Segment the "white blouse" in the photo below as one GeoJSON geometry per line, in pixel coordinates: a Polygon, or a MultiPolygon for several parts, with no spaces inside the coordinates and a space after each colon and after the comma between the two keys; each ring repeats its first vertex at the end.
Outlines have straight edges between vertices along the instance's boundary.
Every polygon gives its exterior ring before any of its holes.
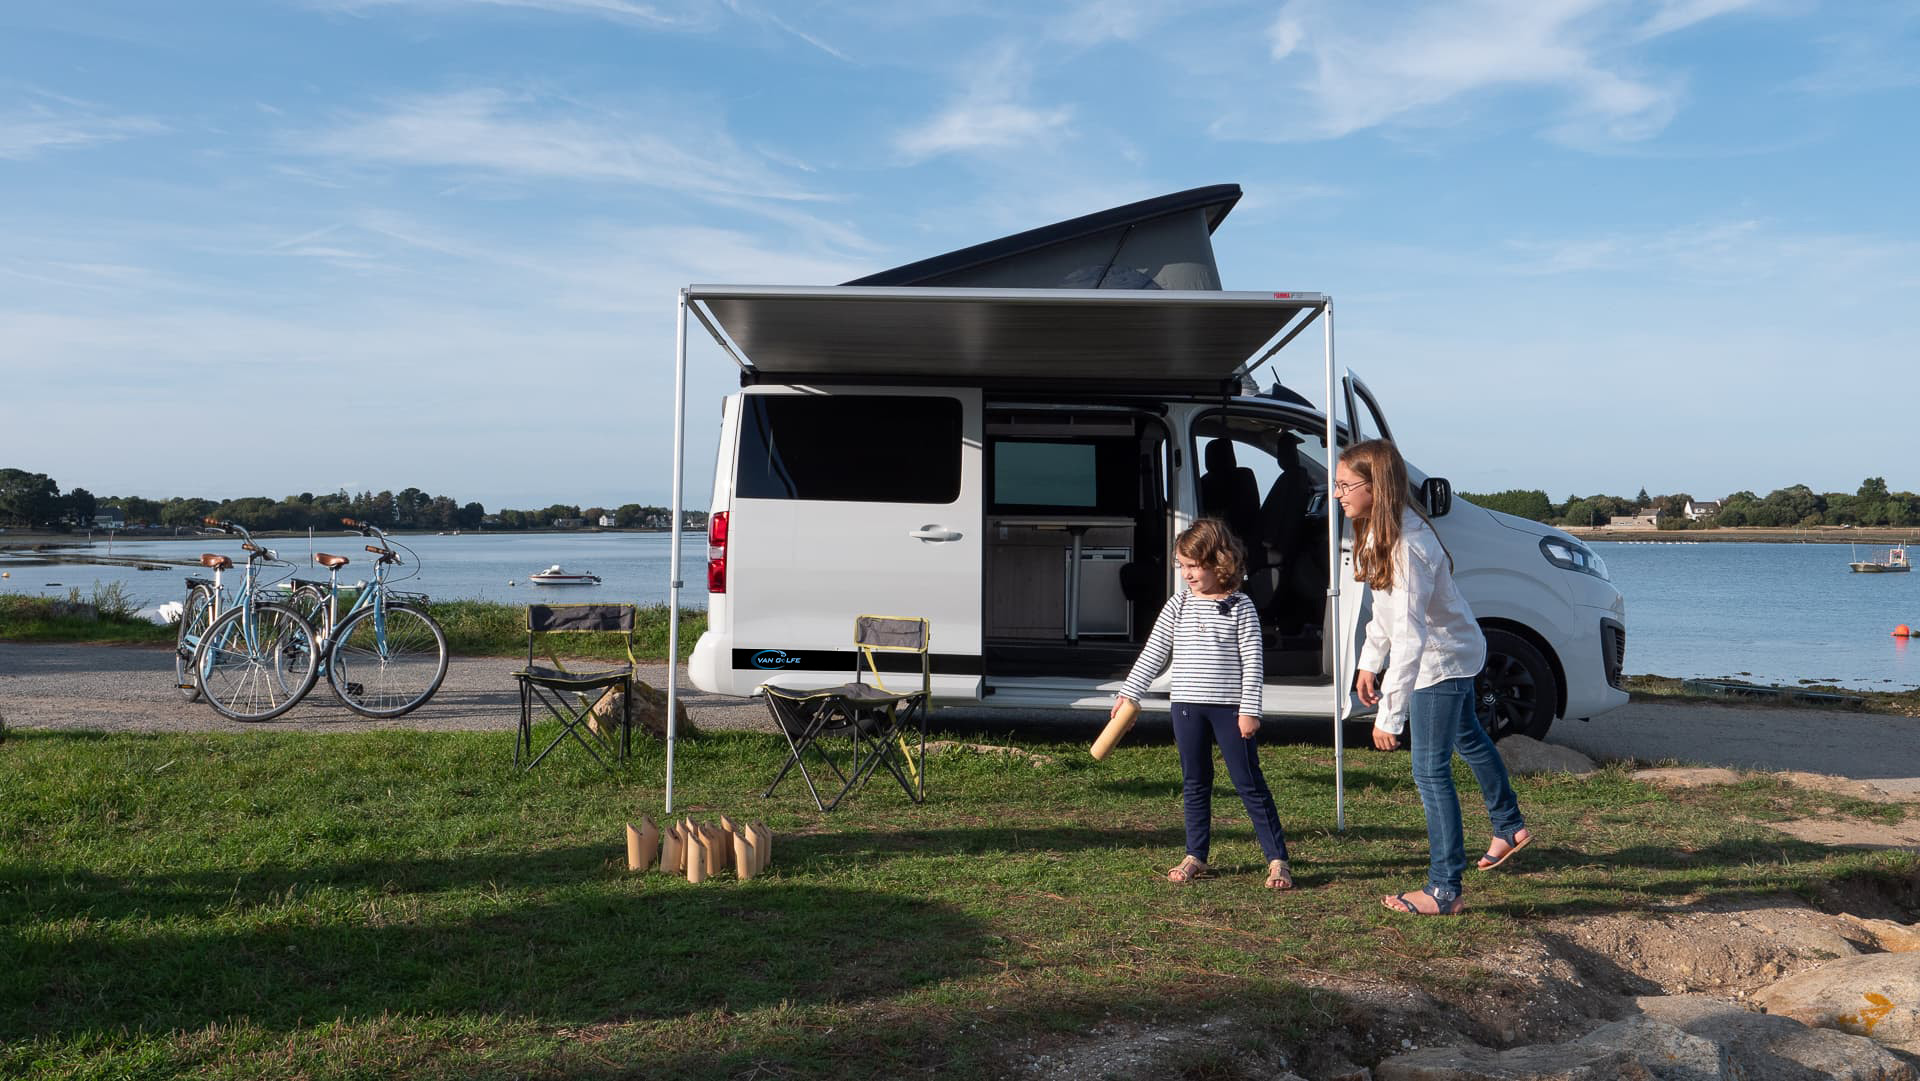
{"type": "Polygon", "coordinates": [[[1449,558],[1428,522],[1411,509],[1403,511],[1401,540],[1392,553],[1395,587],[1372,591],[1372,609],[1358,668],[1385,675],[1378,684],[1381,698],[1374,726],[1395,735],[1405,732],[1411,692],[1454,678],[1477,675],[1485,663],[1486,641],[1453,578],[1449,558]]]}

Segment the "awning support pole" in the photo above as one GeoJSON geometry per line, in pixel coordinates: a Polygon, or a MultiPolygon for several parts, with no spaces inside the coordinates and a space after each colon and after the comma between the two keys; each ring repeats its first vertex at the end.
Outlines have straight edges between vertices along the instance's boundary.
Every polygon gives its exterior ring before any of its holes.
{"type": "Polygon", "coordinates": [[[677,728],[680,591],[682,587],[681,530],[683,517],[685,382],[687,359],[686,343],[688,292],[684,287],[678,292],[676,314],[676,353],[673,442],[673,480],[670,523],[669,642],[667,664],[665,813],[672,814],[674,806],[674,777],[677,728]]]}
{"type": "Polygon", "coordinates": [[[1335,385],[1334,310],[1330,298],[1324,308],[1325,390],[1327,437],[1327,452],[1329,576],[1327,617],[1333,685],[1332,717],[1335,758],[1336,829],[1344,833],[1344,709],[1349,691],[1342,681],[1343,666],[1342,657],[1344,632],[1339,618],[1342,571],[1341,558],[1341,516],[1333,492],[1339,455],[1335,385]]]}

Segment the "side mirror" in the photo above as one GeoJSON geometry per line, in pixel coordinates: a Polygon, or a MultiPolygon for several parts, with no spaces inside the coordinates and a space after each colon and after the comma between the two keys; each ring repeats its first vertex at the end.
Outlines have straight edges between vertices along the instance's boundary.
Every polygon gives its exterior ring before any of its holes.
{"type": "Polygon", "coordinates": [[[1453,496],[1450,481],[1439,477],[1429,477],[1421,484],[1420,497],[1430,519],[1443,517],[1450,512],[1453,496]]]}

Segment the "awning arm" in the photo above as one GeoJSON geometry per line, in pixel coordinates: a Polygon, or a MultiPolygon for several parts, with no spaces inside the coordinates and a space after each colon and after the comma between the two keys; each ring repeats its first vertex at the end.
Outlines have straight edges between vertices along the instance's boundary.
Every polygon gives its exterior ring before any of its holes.
{"type": "MultiPolygon", "coordinates": [[[[707,330],[711,337],[731,358],[743,372],[750,371],[752,367],[742,353],[732,341],[711,319],[709,315],[698,302],[687,302],[687,289],[682,289],[681,294],[681,304],[682,312],[680,323],[684,329],[684,312],[690,309],[707,330]]],[[[684,367],[684,352],[681,360],[684,367]]]]}
{"type": "Polygon", "coordinates": [[[667,664],[665,813],[671,815],[674,805],[674,779],[678,700],[677,685],[679,648],[681,573],[681,527],[683,518],[685,382],[686,364],[686,316],[689,306],[687,290],[683,288],[677,295],[673,455],[673,478],[670,527],[669,624],[669,646],[667,664]]]}
{"type": "Polygon", "coordinates": [[[1288,344],[1318,318],[1322,311],[1328,312],[1330,325],[1330,311],[1331,301],[1327,300],[1314,307],[1303,309],[1307,314],[1292,327],[1275,343],[1243,369],[1242,376],[1250,376],[1288,344]]]}
{"type": "Polygon", "coordinates": [[[1324,303],[1326,319],[1324,326],[1327,474],[1329,504],[1328,511],[1328,636],[1330,664],[1333,676],[1332,720],[1335,757],[1336,829],[1344,833],[1344,709],[1349,691],[1342,683],[1342,651],[1344,635],[1339,615],[1342,573],[1341,554],[1341,513],[1336,500],[1332,500],[1339,455],[1335,385],[1334,323],[1331,299],[1324,303]]]}

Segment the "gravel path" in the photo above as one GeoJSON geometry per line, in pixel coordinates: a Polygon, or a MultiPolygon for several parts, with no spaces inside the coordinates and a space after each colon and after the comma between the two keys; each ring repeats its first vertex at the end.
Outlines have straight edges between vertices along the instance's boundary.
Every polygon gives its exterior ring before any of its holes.
{"type": "MultiPolygon", "coordinates": [[[[202,703],[187,704],[173,687],[172,652],[164,648],[0,643],[0,715],[18,727],[126,732],[445,730],[513,730],[519,704],[512,674],[520,659],[454,657],[445,684],[432,702],[404,718],[379,722],[351,713],[321,687],[283,717],[256,726],[223,719],[202,703]]],[[[1601,760],[1620,758],[1749,769],[1811,771],[1867,782],[1895,795],[1920,795],[1920,720],[1879,715],[1700,704],[1635,703],[1589,722],[1557,721],[1548,739],[1601,760]]],[[[1014,729],[1039,738],[1092,741],[1105,719],[1085,712],[942,709],[934,727],[965,736],[994,737],[1014,729]]],[[[767,729],[767,717],[760,703],[699,692],[685,683],[683,668],[681,691],[694,724],[709,729],[767,729]]],[[[1326,722],[1269,721],[1265,739],[1329,744],[1326,722]]],[[[1170,743],[1165,721],[1144,719],[1129,740],[1170,743]]],[[[665,665],[642,665],[641,677],[657,687],[665,685],[665,665]]],[[[1349,728],[1348,750],[1363,754],[1364,728],[1349,728]]]]}

